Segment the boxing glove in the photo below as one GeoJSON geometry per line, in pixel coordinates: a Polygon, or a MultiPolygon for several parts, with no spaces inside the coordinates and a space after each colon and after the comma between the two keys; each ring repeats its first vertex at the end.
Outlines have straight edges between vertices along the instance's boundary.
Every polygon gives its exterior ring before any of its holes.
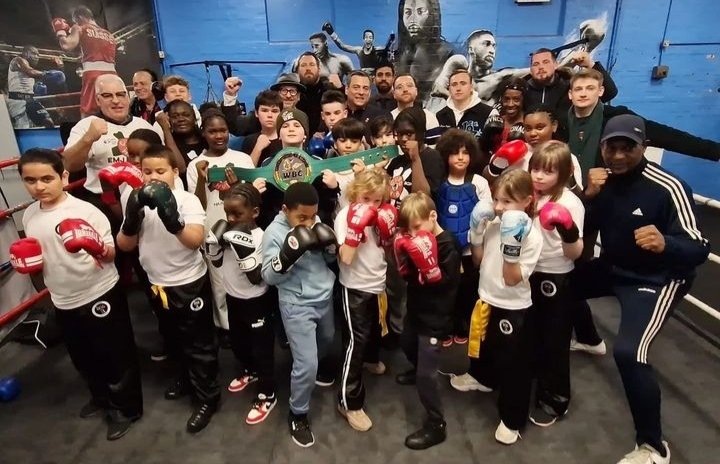
{"type": "Polygon", "coordinates": [[[384,203],[377,209],[376,230],[377,228],[379,246],[384,247],[390,246],[393,242],[393,239],[397,229],[398,216],[398,212],[396,208],[388,203],[384,203]]]}
{"type": "Polygon", "coordinates": [[[52,18],[52,26],[55,33],[57,37],[66,37],[70,30],[70,26],[66,19],[62,18],[52,18]]]}
{"type": "Polygon", "coordinates": [[[204,248],[205,254],[211,261],[215,267],[219,267],[222,263],[224,241],[223,234],[228,230],[229,226],[226,220],[222,219],[214,224],[207,233],[204,240],[204,248]]]}
{"type": "Polygon", "coordinates": [[[507,142],[516,140],[520,140],[524,142],[524,125],[521,123],[515,123],[509,130],[507,138],[507,142]]]}
{"type": "Polygon", "coordinates": [[[139,202],[138,197],[140,189],[136,188],[131,191],[125,207],[125,217],[121,229],[124,235],[129,236],[133,236],[138,234],[145,215],[143,206],[139,202]]]}
{"type": "Polygon", "coordinates": [[[312,230],[316,237],[317,241],[315,248],[322,248],[327,253],[333,255],[337,255],[337,238],[332,228],[321,222],[318,222],[313,225],[312,230]]]}
{"type": "Polygon", "coordinates": [[[334,148],[334,138],[331,131],[328,131],[328,132],[323,139],[323,143],[325,148],[329,150],[330,149],[334,148]]]}
{"type": "Polygon", "coordinates": [[[98,232],[88,223],[82,219],[65,219],[58,224],[57,231],[62,238],[65,249],[70,253],[77,253],[82,250],[94,257],[99,258],[105,256],[107,252],[105,244],[98,232]]]}
{"type": "Polygon", "coordinates": [[[322,139],[314,137],[312,137],[308,144],[308,151],[311,155],[318,156],[324,158],[326,153],[325,147],[322,139]]]}
{"type": "Polygon", "coordinates": [[[65,73],[60,70],[55,69],[51,70],[43,71],[42,80],[45,84],[56,87],[64,84],[66,80],[65,73]]]}
{"type": "Polygon", "coordinates": [[[47,85],[39,81],[36,81],[33,87],[33,92],[35,96],[44,96],[48,94],[48,89],[47,85]]]}
{"type": "Polygon", "coordinates": [[[527,153],[527,146],[523,140],[513,140],[502,145],[491,158],[488,167],[489,172],[492,176],[496,177],[502,174],[505,169],[522,159],[527,153]]]}
{"type": "Polygon", "coordinates": [[[275,272],[283,274],[289,271],[298,259],[307,251],[317,245],[317,236],[311,229],[305,226],[296,226],[288,232],[278,254],[271,260],[271,267],[275,272]]]}
{"type": "Polygon", "coordinates": [[[418,280],[421,285],[429,283],[436,283],[442,281],[442,274],[438,264],[438,249],[435,236],[430,232],[420,230],[407,241],[403,242],[404,251],[418,270],[418,280]]]}
{"type": "Polygon", "coordinates": [[[411,236],[407,234],[398,234],[393,243],[393,248],[397,269],[401,277],[405,278],[409,276],[411,272],[410,260],[405,251],[406,246],[411,240],[411,236]]]}
{"type": "Polygon", "coordinates": [[[551,230],[556,229],[563,243],[575,243],[579,238],[579,229],[573,220],[569,210],[562,205],[554,202],[548,202],[540,209],[539,216],[539,221],[542,227],[547,230],[551,230]]]}
{"type": "Polygon", "coordinates": [[[131,163],[121,161],[105,167],[99,171],[98,175],[103,193],[101,195],[101,200],[106,204],[111,205],[116,204],[118,200],[115,191],[121,184],[126,183],[133,189],[140,187],[143,183],[143,179],[142,172],[136,166],[131,163]]]}
{"type": "Polygon", "coordinates": [[[487,223],[495,219],[495,212],[492,204],[484,201],[478,201],[475,205],[471,213],[470,220],[470,227],[468,239],[473,246],[482,246],[487,223]]]}
{"type": "Polygon", "coordinates": [[[223,234],[223,240],[235,255],[237,263],[241,271],[245,274],[251,284],[256,285],[262,281],[261,274],[261,259],[259,254],[252,233],[252,229],[248,226],[243,224],[239,224],[223,234]]]}
{"type": "Polygon", "coordinates": [[[334,28],[331,22],[327,21],[322,25],[322,27],[321,29],[329,35],[331,35],[335,33],[334,28]]]}
{"type": "Polygon", "coordinates": [[[365,239],[365,228],[374,225],[377,219],[378,213],[377,209],[368,204],[358,203],[354,203],[349,206],[347,217],[347,230],[344,243],[350,247],[357,248],[365,239]]]}
{"type": "Polygon", "coordinates": [[[16,241],[9,247],[10,261],[12,266],[18,273],[27,274],[41,272],[43,268],[43,262],[42,249],[38,240],[32,237],[28,237],[16,241]]]}
{"type": "Polygon", "coordinates": [[[174,235],[183,230],[185,223],[181,220],[176,201],[171,189],[165,182],[153,180],[145,184],[139,189],[138,197],[138,201],[142,206],[147,206],[151,209],[157,209],[158,215],[167,231],[174,235]]]}
{"type": "Polygon", "coordinates": [[[507,263],[515,263],[519,262],[523,241],[530,231],[532,223],[530,218],[524,211],[514,210],[510,210],[503,213],[501,219],[501,227],[500,231],[501,239],[501,247],[503,258],[507,263]]]}
{"type": "Polygon", "coordinates": [[[495,112],[492,112],[487,119],[483,130],[483,134],[490,136],[494,136],[501,133],[504,128],[504,121],[500,114],[495,112]]]}
{"type": "Polygon", "coordinates": [[[6,377],[1,379],[0,380],[0,402],[8,402],[14,400],[20,393],[20,384],[16,377],[6,377]]]}

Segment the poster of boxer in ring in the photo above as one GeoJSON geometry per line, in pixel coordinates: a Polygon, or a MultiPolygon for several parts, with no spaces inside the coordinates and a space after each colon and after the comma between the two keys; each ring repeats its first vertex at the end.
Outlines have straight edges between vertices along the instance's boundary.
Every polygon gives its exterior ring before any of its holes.
{"type": "Polygon", "coordinates": [[[94,82],[98,76],[109,73],[118,74],[129,84],[135,71],[154,63],[151,67],[159,70],[151,1],[146,0],[0,0],[0,76],[0,91],[6,95],[9,112],[15,129],[44,128],[56,127],[65,122],[76,122],[82,117],[96,112],[94,82]]]}

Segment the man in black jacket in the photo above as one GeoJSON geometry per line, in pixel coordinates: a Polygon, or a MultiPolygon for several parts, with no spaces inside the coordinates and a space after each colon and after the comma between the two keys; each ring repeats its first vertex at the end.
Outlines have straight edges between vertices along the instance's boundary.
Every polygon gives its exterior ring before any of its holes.
{"type": "Polygon", "coordinates": [[[479,97],[473,89],[473,83],[471,75],[467,69],[458,69],[452,73],[449,79],[449,90],[450,96],[447,101],[447,106],[436,113],[438,122],[441,126],[456,127],[472,133],[480,142],[482,139],[482,134],[487,118],[492,110],[491,107],[481,102],[479,97]]]}
{"type": "MultiPolygon", "coordinates": [[[[531,61],[530,76],[527,77],[528,87],[523,99],[525,111],[543,104],[551,108],[560,119],[560,125],[563,126],[565,122],[565,115],[571,104],[568,94],[570,87],[569,78],[565,76],[563,72],[558,71],[558,65],[555,54],[548,48],[540,48],[532,54],[531,61]]],[[[618,95],[617,87],[611,77],[599,62],[593,60],[587,51],[578,51],[573,53],[569,63],[587,69],[594,69],[602,75],[604,84],[604,92],[601,97],[601,102],[608,102],[618,95]]]]}
{"type": "Polygon", "coordinates": [[[603,162],[607,168],[591,168],[586,195],[591,198],[587,203],[585,234],[601,233],[603,249],[599,258],[579,265],[576,269],[576,287],[582,299],[612,295],[617,296],[622,314],[619,330],[614,346],[614,357],[621,376],[636,429],[636,448],[617,464],[646,463],[670,464],[670,452],[667,442],[663,441],[660,417],[660,388],[648,359],[649,349],[667,319],[689,289],[695,276],[695,268],[708,259],[709,245],[698,228],[694,213],[692,192],[684,182],[643,156],[646,144],[645,121],[638,116],[625,114],[609,118],[600,139],[603,162]]]}
{"type": "Polygon", "coordinates": [[[302,94],[296,107],[306,113],[309,119],[309,137],[318,131],[321,121],[320,115],[321,109],[320,103],[322,95],[326,90],[341,89],[342,85],[337,75],[333,74],[328,78],[320,76],[320,60],[313,52],[305,52],[298,57],[297,66],[297,71],[301,84],[305,86],[305,90],[302,94]]]}

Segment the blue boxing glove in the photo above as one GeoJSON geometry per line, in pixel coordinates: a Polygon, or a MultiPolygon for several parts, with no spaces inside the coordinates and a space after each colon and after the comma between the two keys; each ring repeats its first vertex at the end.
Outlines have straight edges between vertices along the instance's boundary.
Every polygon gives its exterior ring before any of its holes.
{"type": "Polygon", "coordinates": [[[507,263],[515,263],[519,262],[524,239],[529,233],[532,225],[532,221],[524,211],[510,210],[503,213],[501,219],[501,243],[503,258],[507,263]]]}
{"type": "Polygon", "coordinates": [[[64,84],[66,80],[65,73],[60,70],[48,70],[43,72],[42,80],[45,83],[52,86],[58,86],[64,84]]]}
{"type": "Polygon", "coordinates": [[[493,220],[496,215],[492,203],[481,200],[477,202],[471,213],[470,219],[469,242],[474,246],[482,246],[484,235],[487,223],[493,220]]]}
{"type": "Polygon", "coordinates": [[[39,81],[36,81],[33,87],[33,92],[35,96],[43,96],[47,95],[48,91],[48,90],[47,86],[43,83],[39,81]]]}
{"type": "Polygon", "coordinates": [[[323,140],[324,147],[329,150],[330,149],[334,148],[334,138],[331,131],[329,131],[325,136],[323,140]]]}
{"type": "Polygon", "coordinates": [[[309,154],[317,156],[324,158],[326,153],[323,141],[321,138],[312,137],[308,144],[308,150],[309,154]]]}
{"type": "Polygon", "coordinates": [[[18,380],[14,377],[8,377],[0,379],[0,402],[8,402],[14,400],[20,393],[20,385],[18,380]]]}

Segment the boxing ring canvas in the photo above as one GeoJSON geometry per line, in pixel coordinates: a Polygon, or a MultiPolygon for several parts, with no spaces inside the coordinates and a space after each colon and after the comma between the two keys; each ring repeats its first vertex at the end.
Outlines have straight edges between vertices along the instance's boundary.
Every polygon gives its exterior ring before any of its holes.
{"type": "Polygon", "coordinates": [[[151,0],[25,0],[21,2],[14,0],[0,0],[0,75],[0,91],[8,96],[7,104],[15,129],[22,129],[59,126],[62,122],[76,122],[84,115],[94,113],[96,109],[93,84],[100,74],[117,73],[129,84],[135,71],[141,68],[160,69],[151,0]]]}

